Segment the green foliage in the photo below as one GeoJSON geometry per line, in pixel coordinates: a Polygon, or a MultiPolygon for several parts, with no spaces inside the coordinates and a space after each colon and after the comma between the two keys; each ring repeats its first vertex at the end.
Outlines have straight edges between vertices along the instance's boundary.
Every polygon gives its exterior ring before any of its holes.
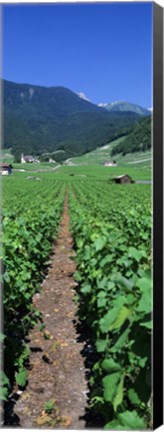
{"type": "Polygon", "coordinates": [[[151,202],[148,188],[142,188],[138,185],[121,189],[113,185],[86,181],[74,182],[70,196],[70,211],[72,231],[77,255],[78,272],[76,277],[78,281],[79,317],[89,329],[93,346],[97,352],[98,360],[92,369],[91,390],[91,408],[97,414],[104,416],[104,423],[110,429],[145,429],[149,422],[150,414],[149,401],[151,397],[151,311],[152,311],[150,266],[151,262],[151,202]]]}
{"type": "MultiPolygon", "coordinates": [[[[62,177],[50,174],[42,175],[39,183],[28,182],[24,174],[20,177],[4,178],[3,244],[4,280],[4,308],[5,326],[4,331],[5,373],[11,380],[15,378],[19,386],[26,385],[25,367],[27,363],[28,353],[24,342],[25,336],[39,318],[38,311],[32,306],[32,298],[35,292],[39,291],[45,264],[51,251],[51,244],[58,231],[60,217],[63,206],[66,184],[69,190],[69,210],[77,264],[76,280],[78,281],[77,299],[79,320],[83,321],[91,336],[91,343],[96,353],[90,381],[90,405],[93,412],[103,417],[105,429],[144,429],[149,426],[151,391],[151,313],[152,309],[151,290],[151,193],[149,185],[128,185],[124,188],[108,184],[104,179],[98,178],[62,177]]],[[[10,384],[8,380],[3,386],[3,398],[7,397],[7,392],[10,384]]],[[[39,328],[44,334],[44,325],[39,328]]]]}
{"type": "Polygon", "coordinates": [[[46,262],[51,252],[52,242],[57,234],[61,213],[63,206],[65,191],[65,184],[61,185],[58,181],[46,179],[36,183],[30,182],[23,176],[20,183],[20,178],[13,177],[11,183],[9,178],[4,179],[3,212],[2,225],[3,229],[2,246],[4,296],[3,300],[4,310],[4,362],[5,372],[11,383],[15,380],[18,385],[24,387],[26,383],[26,369],[29,353],[24,341],[29,329],[34,326],[40,318],[40,313],[33,304],[32,300],[34,294],[40,290],[40,285],[44,277],[46,266],[46,262]]]}
{"type": "Polygon", "coordinates": [[[112,421],[107,424],[106,423],[105,429],[108,430],[143,430],[147,429],[146,423],[145,423],[144,419],[140,418],[135,411],[126,411],[123,413],[118,414],[117,419],[112,421]]]}
{"type": "Polygon", "coordinates": [[[19,386],[24,387],[26,385],[27,377],[27,370],[25,368],[21,368],[18,373],[17,372],[15,376],[16,378],[16,382],[19,386]]]}
{"type": "Polygon", "coordinates": [[[55,406],[55,401],[53,400],[47,400],[49,401],[45,402],[44,407],[45,412],[47,413],[51,413],[53,410],[55,406]]]}
{"type": "Polygon", "coordinates": [[[3,401],[7,400],[8,393],[10,382],[9,384],[9,380],[5,373],[2,370],[0,373],[0,400],[4,400],[3,401]]]}
{"type": "Polygon", "coordinates": [[[111,155],[114,156],[119,153],[123,153],[123,156],[127,154],[127,153],[131,153],[145,151],[151,149],[151,129],[152,119],[150,116],[141,120],[131,128],[131,132],[127,135],[123,141],[117,145],[112,149],[111,155]]]}

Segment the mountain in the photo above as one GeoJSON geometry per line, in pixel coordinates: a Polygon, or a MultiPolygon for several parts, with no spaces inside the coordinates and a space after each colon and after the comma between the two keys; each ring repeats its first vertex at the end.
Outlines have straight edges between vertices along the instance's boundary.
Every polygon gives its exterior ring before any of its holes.
{"type": "Polygon", "coordinates": [[[69,157],[80,155],[92,150],[98,146],[101,146],[115,138],[125,134],[130,126],[139,120],[140,116],[133,112],[113,112],[99,107],[80,97],[70,90],[63,87],[45,87],[27,84],[19,84],[4,80],[2,81],[3,95],[3,107],[4,131],[3,135],[4,143],[4,148],[11,148],[14,155],[19,158],[21,153],[39,155],[48,152],[53,152],[57,150],[63,150],[59,153],[63,160],[69,157]]]}
{"type": "Polygon", "coordinates": [[[132,126],[130,133],[126,136],[124,140],[122,141],[112,149],[111,155],[114,156],[117,154],[122,153],[123,156],[129,153],[132,153],[140,151],[146,151],[151,149],[151,123],[152,119],[150,116],[146,118],[143,118],[136,124],[132,126]]]}
{"type": "Polygon", "coordinates": [[[99,104],[99,106],[103,107],[109,111],[112,112],[130,112],[143,116],[148,116],[150,115],[150,111],[147,109],[138,105],[131,103],[123,101],[117,101],[112,103],[106,104],[99,104]]]}

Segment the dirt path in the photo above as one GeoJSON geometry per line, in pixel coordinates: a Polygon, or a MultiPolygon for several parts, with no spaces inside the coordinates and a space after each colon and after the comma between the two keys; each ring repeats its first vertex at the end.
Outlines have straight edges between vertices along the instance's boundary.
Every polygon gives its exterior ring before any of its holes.
{"type": "Polygon", "coordinates": [[[87,405],[87,393],[88,389],[85,374],[84,360],[80,352],[84,347],[84,343],[79,342],[74,323],[77,319],[76,314],[76,307],[73,301],[75,283],[72,276],[76,269],[75,262],[69,257],[73,256],[72,243],[72,239],[69,232],[69,220],[66,197],[63,215],[58,239],[55,245],[50,269],[48,275],[43,284],[42,292],[34,296],[34,302],[43,315],[45,327],[41,332],[39,329],[40,325],[36,326],[29,335],[30,359],[30,369],[28,375],[28,384],[25,391],[21,394],[15,406],[14,412],[20,418],[20,426],[23,428],[42,428],[85,429],[85,419],[79,419],[85,415],[85,409],[87,405]],[[51,400],[53,407],[48,413],[45,409],[45,403],[51,400]]]}

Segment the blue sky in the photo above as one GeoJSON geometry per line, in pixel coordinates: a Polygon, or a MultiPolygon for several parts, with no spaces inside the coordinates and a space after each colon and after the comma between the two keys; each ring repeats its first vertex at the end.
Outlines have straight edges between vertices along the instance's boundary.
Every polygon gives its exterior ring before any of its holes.
{"type": "Polygon", "coordinates": [[[75,92],[82,92],[94,103],[104,103],[119,100],[126,100],[149,108],[152,104],[152,3],[141,3],[55,4],[26,4],[2,5],[3,26],[2,31],[3,53],[2,57],[3,73],[3,78],[16,82],[48,86],[64,86],[75,92]]]}

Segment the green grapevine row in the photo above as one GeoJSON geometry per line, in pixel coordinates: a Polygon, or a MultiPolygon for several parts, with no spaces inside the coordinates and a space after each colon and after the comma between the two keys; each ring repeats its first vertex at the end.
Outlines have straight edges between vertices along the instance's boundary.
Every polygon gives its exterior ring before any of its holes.
{"type": "Polygon", "coordinates": [[[151,299],[151,274],[150,270],[151,256],[151,240],[150,195],[147,188],[142,189],[137,185],[122,187],[109,186],[98,188],[91,182],[87,184],[82,181],[73,185],[70,191],[70,207],[71,225],[77,257],[78,270],[76,277],[79,284],[78,294],[79,306],[79,316],[91,332],[92,336],[92,343],[97,353],[98,357],[93,367],[90,380],[91,390],[91,398],[90,403],[94,413],[102,417],[106,429],[145,429],[150,425],[151,385],[151,312],[152,308],[151,299]]]}
{"type": "Polygon", "coordinates": [[[51,251],[53,239],[56,237],[64,201],[65,191],[65,185],[50,179],[43,179],[39,182],[29,182],[24,178],[21,183],[20,189],[20,180],[7,178],[4,182],[3,192],[4,198],[2,221],[2,228],[3,232],[2,243],[3,277],[3,282],[4,326],[2,339],[4,337],[4,371],[2,379],[3,385],[2,393],[1,397],[5,400],[12,384],[16,380],[17,384],[24,386],[26,382],[26,370],[25,366],[28,358],[28,351],[24,341],[28,331],[36,322],[40,315],[32,303],[33,294],[40,289],[40,284],[43,279],[46,263],[51,251]]]}

